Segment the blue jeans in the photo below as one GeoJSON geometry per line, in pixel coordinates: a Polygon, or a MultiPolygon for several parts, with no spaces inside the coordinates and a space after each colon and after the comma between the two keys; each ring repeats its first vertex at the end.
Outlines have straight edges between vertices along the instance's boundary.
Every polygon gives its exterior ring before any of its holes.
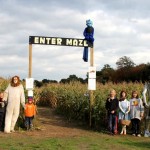
{"type": "Polygon", "coordinates": [[[109,129],[111,133],[115,133],[116,125],[116,114],[108,114],[108,121],[109,129]]]}
{"type": "Polygon", "coordinates": [[[25,127],[28,129],[32,128],[33,126],[32,122],[34,117],[25,117],[25,127]]]}

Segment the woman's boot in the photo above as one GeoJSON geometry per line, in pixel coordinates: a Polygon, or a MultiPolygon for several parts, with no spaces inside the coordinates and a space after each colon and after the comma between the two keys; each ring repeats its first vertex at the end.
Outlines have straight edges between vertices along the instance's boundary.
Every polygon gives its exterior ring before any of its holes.
{"type": "Polygon", "coordinates": [[[123,130],[123,134],[126,135],[126,125],[124,125],[123,130]]]}
{"type": "Polygon", "coordinates": [[[124,130],[124,126],[122,124],[122,129],[120,133],[120,135],[123,135],[124,130]]]}

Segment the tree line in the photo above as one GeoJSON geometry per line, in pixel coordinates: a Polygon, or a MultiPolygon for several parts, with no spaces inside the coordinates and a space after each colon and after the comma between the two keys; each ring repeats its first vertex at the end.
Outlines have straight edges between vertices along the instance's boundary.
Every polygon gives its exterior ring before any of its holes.
{"type": "MultiPolygon", "coordinates": [[[[116,63],[116,69],[112,68],[109,64],[105,64],[101,70],[100,71],[96,71],[96,81],[104,84],[108,82],[118,83],[119,82],[144,82],[148,80],[150,80],[150,63],[144,64],[145,63],[137,65],[136,65],[130,57],[124,56],[120,58],[119,58],[116,63]]],[[[88,82],[88,72],[87,75],[85,79],[78,77],[75,75],[71,75],[67,78],[65,79],[61,79],[60,82],[59,82],[55,80],[44,79],[41,81],[35,80],[35,86],[40,87],[46,84],[51,83],[69,83],[75,81],[77,81],[83,83],[83,84],[88,82]]]]}
{"type": "Polygon", "coordinates": [[[144,64],[145,63],[137,65],[130,59],[132,58],[126,57],[128,56],[124,56],[120,58],[119,59],[116,63],[117,67],[117,69],[113,69],[109,64],[104,65],[104,67],[100,70],[102,71],[97,71],[96,75],[97,77],[97,82],[104,83],[105,83],[110,81],[115,83],[122,82],[144,82],[148,80],[150,80],[150,63],[144,64]]]}

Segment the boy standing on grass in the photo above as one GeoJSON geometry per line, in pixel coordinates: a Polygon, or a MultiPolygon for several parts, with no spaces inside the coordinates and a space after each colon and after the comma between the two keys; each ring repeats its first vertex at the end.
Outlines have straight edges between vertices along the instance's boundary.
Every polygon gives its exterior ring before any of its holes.
{"type": "Polygon", "coordinates": [[[24,112],[25,114],[25,126],[27,130],[31,129],[32,131],[33,127],[33,122],[32,124],[35,114],[36,116],[36,107],[33,102],[33,98],[32,97],[28,97],[28,103],[26,103],[24,112]]]}
{"type": "Polygon", "coordinates": [[[132,98],[130,100],[130,114],[132,126],[132,135],[135,136],[141,137],[140,130],[140,123],[144,113],[144,109],[142,101],[138,96],[138,95],[137,91],[133,91],[132,94],[132,98]]]}
{"type": "Polygon", "coordinates": [[[109,129],[111,134],[114,135],[116,134],[116,123],[117,125],[116,119],[117,115],[118,103],[119,103],[117,98],[116,97],[116,92],[114,89],[110,91],[110,93],[109,97],[106,102],[106,105],[105,106],[108,113],[108,123],[109,129]]]}

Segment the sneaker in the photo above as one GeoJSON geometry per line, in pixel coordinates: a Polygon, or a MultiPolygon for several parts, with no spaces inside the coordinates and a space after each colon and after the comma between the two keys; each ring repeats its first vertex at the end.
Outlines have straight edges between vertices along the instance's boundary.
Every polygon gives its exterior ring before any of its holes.
{"type": "Polygon", "coordinates": [[[146,134],[145,132],[144,137],[149,137],[149,134],[146,134]]]}
{"type": "Polygon", "coordinates": [[[26,127],[27,132],[29,129],[29,127],[26,127]]]}
{"type": "Polygon", "coordinates": [[[33,131],[32,130],[34,129],[33,124],[30,124],[29,130],[33,131]]]}
{"type": "Polygon", "coordinates": [[[141,137],[141,134],[137,134],[137,137],[141,137]]]}
{"type": "Polygon", "coordinates": [[[114,133],[110,132],[109,131],[109,135],[114,135],[114,133]]]}
{"type": "Polygon", "coordinates": [[[9,134],[12,132],[3,131],[5,132],[3,133],[9,134]]]}
{"type": "Polygon", "coordinates": [[[149,137],[150,135],[149,131],[147,129],[144,134],[144,137],[149,137]]]}
{"type": "Polygon", "coordinates": [[[132,134],[132,136],[137,136],[134,134],[132,134]]]}

